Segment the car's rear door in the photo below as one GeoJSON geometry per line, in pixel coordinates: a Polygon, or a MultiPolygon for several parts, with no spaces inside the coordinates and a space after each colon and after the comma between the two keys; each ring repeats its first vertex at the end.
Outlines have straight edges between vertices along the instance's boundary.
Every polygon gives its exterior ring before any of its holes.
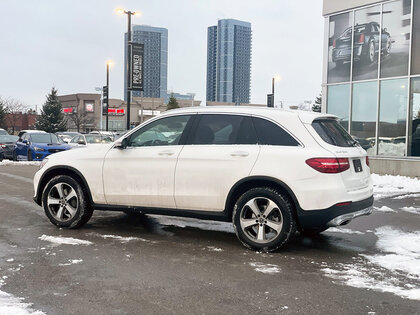
{"type": "Polygon", "coordinates": [[[251,117],[247,116],[230,114],[199,114],[186,144],[179,155],[175,176],[175,201],[178,209],[217,211],[223,211],[228,194],[233,185],[241,179],[249,175],[259,154],[259,148],[251,117]]]}

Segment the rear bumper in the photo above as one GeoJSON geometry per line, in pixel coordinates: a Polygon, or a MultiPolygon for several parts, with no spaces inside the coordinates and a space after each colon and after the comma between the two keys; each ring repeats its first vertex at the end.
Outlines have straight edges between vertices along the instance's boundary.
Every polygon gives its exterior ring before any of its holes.
{"type": "Polygon", "coordinates": [[[335,205],[327,209],[311,210],[310,211],[298,209],[297,213],[300,226],[302,229],[315,228],[320,228],[344,225],[348,223],[355,218],[364,215],[368,215],[372,212],[373,196],[357,202],[352,202],[348,205],[335,205]]]}

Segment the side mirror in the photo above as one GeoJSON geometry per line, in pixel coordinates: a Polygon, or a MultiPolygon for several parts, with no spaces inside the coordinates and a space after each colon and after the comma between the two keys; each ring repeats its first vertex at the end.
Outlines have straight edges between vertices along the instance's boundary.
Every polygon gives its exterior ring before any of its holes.
{"type": "Polygon", "coordinates": [[[383,32],[387,32],[387,28],[385,28],[384,27],[383,32]]]}
{"type": "Polygon", "coordinates": [[[118,140],[116,141],[114,147],[115,148],[123,150],[124,149],[128,146],[128,139],[126,138],[122,138],[124,139],[118,140]]]}
{"type": "Polygon", "coordinates": [[[84,140],[80,140],[79,139],[78,144],[82,145],[86,145],[86,142],[84,140]]]}
{"type": "Polygon", "coordinates": [[[27,141],[26,139],[22,141],[23,144],[28,145],[29,144],[28,139],[27,141]]]}

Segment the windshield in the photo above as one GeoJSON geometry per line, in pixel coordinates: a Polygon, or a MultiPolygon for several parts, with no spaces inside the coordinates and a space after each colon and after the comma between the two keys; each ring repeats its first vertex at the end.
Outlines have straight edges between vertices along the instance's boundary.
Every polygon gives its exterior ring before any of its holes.
{"type": "Polygon", "coordinates": [[[332,119],[325,119],[321,120],[317,120],[313,121],[312,125],[315,130],[322,139],[327,143],[335,146],[342,147],[351,147],[356,145],[357,143],[337,121],[332,119]]]}
{"type": "Polygon", "coordinates": [[[40,133],[41,134],[31,134],[31,141],[34,143],[42,143],[53,144],[57,144],[61,143],[58,139],[58,137],[54,134],[47,134],[49,133],[44,134],[40,133]]]}
{"type": "Polygon", "coordinates": [[[9,143],[16,142],[18,140],[18,136],[6,135],[0,135],[0,143],[9,143]]]}

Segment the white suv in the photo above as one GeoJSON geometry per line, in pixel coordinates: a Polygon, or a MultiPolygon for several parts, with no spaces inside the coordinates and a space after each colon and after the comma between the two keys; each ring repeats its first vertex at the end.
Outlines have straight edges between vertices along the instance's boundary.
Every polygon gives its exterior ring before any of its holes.
{"type": "Polygon", "coordinates": [[[112,144],[78,150],[72,150],[56,154],[45,159],[34,178],[35,201],[44,208],[46,214],[52,223],[60,227],[73,228],[80,227],[89,220],[94,210],[133,210],[149,214],[162,214],[225,221],[232,221],[238,238],[248,247],[260,250],[274,250],[285,244],[297,230],[303,233],[318,233],[332,226],[345,225],[357,216],[370,214],[373,202],[373,192],[368,159],[365,152],[340,125],[335,116],[314,113],[250,107],[204,107],[169,111],[142,124],[112,144]]]}

